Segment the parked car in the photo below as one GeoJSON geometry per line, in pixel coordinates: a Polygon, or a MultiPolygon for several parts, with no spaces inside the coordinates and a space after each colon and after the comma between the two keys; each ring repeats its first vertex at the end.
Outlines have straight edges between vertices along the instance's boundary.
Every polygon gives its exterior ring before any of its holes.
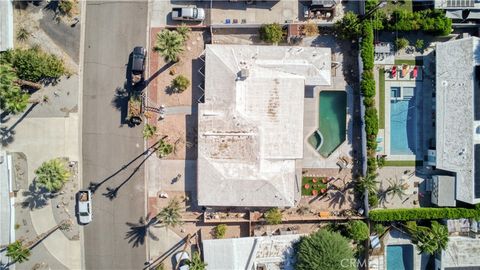
{"type": "Polygon", "coordinates": [[[187,7],[183,7],[173,8],[172,11],[172,18],[173,20],[186,21],[203,21],[205,18],[205,10],[202,8],[198,8],[195,6],[189,6],[187,7]]]}
{"type": "Polygon", "coordinates": [[[145,64],[146,56],[146,49],[142,47],[135,47],[132,54],[131,76],[131,80],[133,85],[143,81],[144,79],[145,64]]]}
{"type": "Polygon", "coordinates": [[[181,252],[178,252],[175,256],[175,260],[178,265],[177,269],[182,270],[188,270],[190,269],[187,263],[190,259],[190,258],[189,254],[185,251],[181,252]]]}
{"type": "Polygon", "coordinates": [[[79,223],[83,224],[87,224],[91,222],[92,220],[92,208],[91,191],[89,190],[80,190],[77,195],[77,203],[78,215],[79,223]]]}

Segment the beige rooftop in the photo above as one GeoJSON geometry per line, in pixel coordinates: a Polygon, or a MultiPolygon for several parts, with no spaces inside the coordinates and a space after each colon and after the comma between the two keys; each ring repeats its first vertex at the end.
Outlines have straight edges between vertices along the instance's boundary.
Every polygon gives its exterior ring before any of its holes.
{"type": "Polygon", "coordinates": [[[297,174],[300,177],[296,162],[303,157],[303,112],[305,85],[330,85],[330,49],[319,48],[262,46],[232,45],[207,45],[205,56],[206,60],[205,81],[205,104],[199,104],[198,127],[198,205],[215,206],[293,206],[299,189],[295,187],[297,174]]]}

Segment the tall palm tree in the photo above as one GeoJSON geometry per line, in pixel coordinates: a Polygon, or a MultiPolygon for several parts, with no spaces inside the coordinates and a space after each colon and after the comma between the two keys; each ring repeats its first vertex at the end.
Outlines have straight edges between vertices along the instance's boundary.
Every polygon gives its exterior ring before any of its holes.
{"type": "Polygon", "coordinates": [[[158,128],[154,125],[151,125],[147,123],[148,124],[145,124],[143,131],[143,136],[145,139],[149,139],[153,137],[154,136],[157,129],[158,128]]]}
{"type": "Polygon", "coordinates": [[[58,192],[63,186],[70,178],[70,173],[66,167],[66,163],[57,158],[58,159],[53,159],[49,161],[44,162],[40,167],[35,170],[36,178],[36,182],[41,186],[48,190],[50,192],[58,192]]]}
{"type": "Polygon", "coordinates": [[[422,253],[427,253],[431,255],[442,250],[446,249],[448,242],[448,230],[446,226],[440,224],[436,221],[432,221],[431,227],[419,226],[414,222],[408,222],[406,226],[405,226],[411,235],[421,254],[422,253]]]}
{"type": "Polygon", "coordinates": [[[184,40],[181,34],[176,31],[171,31],[166,29],[158,33],[156,38],[156,42],[154,47],[154,51],[159,53],[166,59],[164,60],[174,62],[178,61],[178,55],[184,51],[184,40]]]}
{"type": "Polygon", "coordinates": [[[29,248],[24,246],[21,241],[17,240],[7,246],[7,251],[6,256],[10,258],[13,262],[16,262],[21,263],[28,260],[30,255],[30,250],[29,248]]]}
{"type": "Polygon", "coordinates": [[[405,189],[402,185],[396,178],[394,182],[392,179],[389,179],[388,181],[390,185],[386,190],[386,193],[392,196],[393,197],[397,196],[401,199],[406,195],[405,190],[405,189]]]}
{"type": "Polygon", "coordinates": [[[191,260],[187,261],[187,263],[186,263],[189,267],[190,270],[205,270],[207,266],[208,265],[204,262],[202,260],[199,253],[198,252],[194,252],[191,260]]]}
{"type": "Polygon", "coordinates": [[[28,104],[29,94],[24,91],[20,88],[16,82],[18,78],[13,68],[8,64],[2,64],[0,67],[0,109],[1,109],[8,113],[17,114],[25,110],[28,104]]]}
{"type": "Polygon", "coordinates": [[[357,182],[357,189],[361,192],[367,191],[370,193],[377,193],[377,186],[379,182],[376,180],[377,174],[368,174],[367,176],[360,178],[357,182]]]}
{"type": "Polygon", "coordinates": [[[432,241],[433,240],[435,240],[437,249],[437,253],[438,251],[445,250],[447,247],[449,239],[448,236],[448,230],[446,226],[440,224],[436,221],[432,221],[431,226],[432,241]]]}
{"type": "Polygon", "coordinates": [[[181,224],[180,205],[179,201],[175,198],[174,198],[169,201],[168,205],[159,212],[156,217],[164,226],[167,226],[174,227],[180,224],[181,224]]]}

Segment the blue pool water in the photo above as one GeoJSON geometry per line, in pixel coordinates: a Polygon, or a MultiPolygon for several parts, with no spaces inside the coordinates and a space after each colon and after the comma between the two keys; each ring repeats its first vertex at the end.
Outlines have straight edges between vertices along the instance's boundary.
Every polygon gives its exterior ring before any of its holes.
{"type": "Polygon", "coordinates": [[[390,153],[393,155],[415,155],[416,141],[416,114],[415,101],[414,88],[405,87],[401,89],[401,94],[398,87],[391,87],[392,95],[394,91],[396,95],[391,97],[390,112],[390,153]]]}
{"type": "Polygon", "coordinates": [[[388,245],[386,249],[387,257],[387,270],[413,270],[413,245],[388,245]]]}

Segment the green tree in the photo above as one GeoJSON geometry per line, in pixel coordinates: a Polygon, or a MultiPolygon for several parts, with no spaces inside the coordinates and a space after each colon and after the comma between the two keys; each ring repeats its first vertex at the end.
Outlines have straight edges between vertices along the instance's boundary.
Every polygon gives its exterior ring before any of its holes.
{"type": "Polygon", "coordinates": [[[190,82],[188,78],[182,75],[177,75],[172,81],[171,88],[172,86],[173,92],[177,93],[181,93],[184,91],[190,86],[190,82]]]}
{"type": "Polygon", "coordinates": [[[29,249],[23,245],[21,241],[17,240],[7,246],[7,251],[6,256],[10,258],[13,262],[16,262],[21,263],[28,260],[31,254],[29,249]]]}
{"type": "Polygon", "coordinates": [[[369,230],[368,226],[365,222],[358,220],[354,220],[356,221],[349,221],[347,227],[347,231],[350,238],[356,242],[364,241],[364,240],[368,239],[369,235],[369,230]]]}
{"type": "Polygon", "coordinates": [[[376,234],[380,236],[381,235],[386,231],[386,229],[382,224],[378,223],[376,223],[373,228],[373,230],[376,234]]]}
{"type": "Polygon", "coordinates": [[[418,51],[423,51],[425,48],[425,44],[423,39],[417,39],[415,43],[415,47],[417,50],[418,51]]]}
{"type": "Polygon", "coordinates": [[[164,57],[166,61],[173,62],[177,62],[179,54],[184,51],[184,39],[180,33],[176,31],[172,31],[165,29],[157,34],[156,41],[154,48],[154,51],[159,53],[164,57]]]}
{"type": "Polygon", "coordinates": [[[198,252],[194,252],[191,260],[187,261],[187,265],[188,265],[190,270],[205,270],[207,266],[208,265],[204,262],[202,260],[199,253],[198,252]]]}
{"type": "Polygon", "coordinates": [[[145,139],[149,139],[153,137],[154,136],[157,129],[158,128],[154,125],[151,125],[147,123],[148,124],[145,124],[143,131],[143,136],[145,139]]]}
{"type": "Polygon", "coordinates": [[[409,46],[409,41],[405,38],[397,38],[395,41],[395,45],[398,51],[399,50],[403,49],[409,46]]]}
{"type": "Polygon", "coordinates": [[[16,72],[18,78],[33,82],[39,82],[43,80],[51,80],[55,81],[67,72],[65,67],[63,61],[53,54],[48,54],[36,48],[29,49],[16,49],[6,54],[3,58],[2,62],[8,61],[12,66],[16,72]]]}
{"type": "Polygon", "coordinates": [[[347,262],[354,261],[353,252],[347,240],[337,232],[333,232],[326,230],[320,230],[310,235],[301,237],[301,238],[296,248],[296,257],[295,270],[310,270],[314,269],[331,270],[350,270],[357,269],[349,263],[344,263],[347,262]]]}
{"type": "Polygon", "coordinates": [[[361,25],[358,17],[354,12],[350,11],[348,11],[343,17],[343,18],[335,23],[334,27],[336,32],[341,39],[356,39],[360,36],[361,32],[361,25]]]}
{"type": "Polygon", "coordinates": [[[181,224],[180,205],[179,201],[175,198],[174,198],[169,201],[168,205],[159,212],[156,217],[164,226],[175,227],[180,224],[181,224]]]}
{"type": "Polygon", "coordinates": [[[182,37],[184,42],[186,42],[187,41],[189,36],[188,36],[191,31],[191,28],[189,27],[184,23],[183,23],[178,27],[177,26],[176,30],[182,37]]]}
{"type": "Polygon", "coordinates": [[[26,109],[30,95],[19,87],[16,82],[18,79],[14,70],[10,64],[2,64],[0,67],[0,109],[6,112],[6,113],[17,114],[24,111],[26,109]]]}
{"type": "Polygon", "coordinates": [[[218,224],[214,229],[215,238],[220,239],[224,238],[226,233],[227,227],[227,225],[225,224],[218,224]]]}
{"type": "Polygon", "coordinates": [[[162,139],[162,140],[159,141],[157,149],[157,153],[158,157],[162,158],[163,157],[167,156],[173,152],[173,145],[172,145],[168,143],[162,139]]]}
{"type": "Polygon", "coordinates": [[[377,186],[379,182],[376,179],[377,175],[375,174],[368,174],[364,177],[362,177],[357,180],[356,187],[359,192],[362,192],[367,191],[370,193],[377,193],[377,186]]]}
{"type": "Polygon", "coordinates": [[[426,253],[432,255],[443,250],[445,250],[448,244],[448,230],[446,226],[440,224],[436,221],[431,221],[431,227],[421,226],[417,225],[416,221],[407,222],[406,226],[405,226],[411,235],[414,243],[416,244],[421,254],[422,253],[426,253]]]}
{"type": "Polygon", "coordinates": [[[67,15],[71,15],[71,12],[73,8],[73,2],[70,0],[60,0],[58,4],[58,8],[61,13],[67,15]]]}
{"type": "Polygon", "coordinates": [[[49,192],[58,192],[69,179],[71,175],[66,166],[65,162],[57,158],[58,159],[53,159],[42,163],[40,167],[35,170],[36,177],[35,181],[39,184],[39,186],[45,187],[49,192]]]}
{"type": "Polygon", "coordinates": [[[281,223],[282,221],[282,214],[279,208],[271,208],[264,214],[267,224],[272,225],[276,225],[281,223]]]}
{"type": "Polygon", "coordinates": [[[260,39],[266,42],[277,44],[278,43],[283,39],[283,31],[281,25],[277,23],[273,23],[271,24],[265,24],[261,26],[259,30],[260,34],[260,39]]]}

